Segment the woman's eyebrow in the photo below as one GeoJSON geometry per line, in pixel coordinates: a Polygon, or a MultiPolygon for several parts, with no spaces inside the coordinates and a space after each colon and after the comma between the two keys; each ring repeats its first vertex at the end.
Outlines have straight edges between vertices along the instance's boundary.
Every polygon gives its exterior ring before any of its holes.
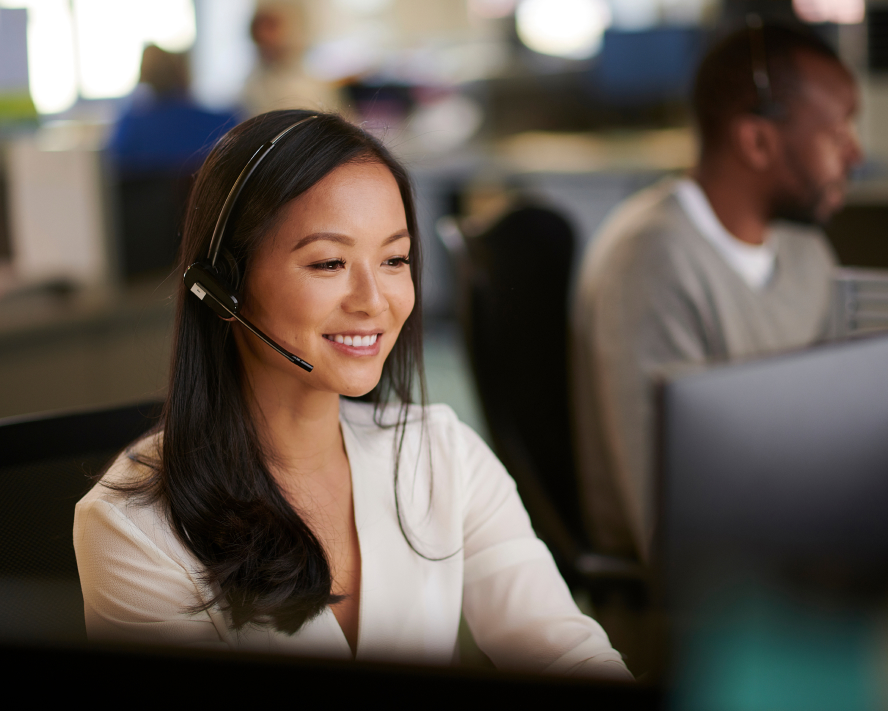
{"type": "MultiPolygon", "coordinates": [[[[320,232],[318,233],[313,233],[304,237],[297,242],[292,251],[296,251],[314,242],[323,240],[354,247],[355,241],[353,238],[337,233],[320,232]]],[[[394,242],[406,238],[410,238],[410,232],[405,229],[397,232],[391,235],[384,241],[382,247],[394,242]]]]}
{"type": "Polygon", "coordinates": [[[308,235],[299,240],[293,248],[294,252],[314,242],[324,240],[346,245],[347,246],[354,246],[355,240],[342,234],[334,233],[321,232],[308,235]]]}
{"type": "Polygon", "coordinates": [[[384,246],[404,238],[410,238],[410,234],[408,230],[404,229],[397,232],[388,237],[383,243],[383,247],[384,246]]]}

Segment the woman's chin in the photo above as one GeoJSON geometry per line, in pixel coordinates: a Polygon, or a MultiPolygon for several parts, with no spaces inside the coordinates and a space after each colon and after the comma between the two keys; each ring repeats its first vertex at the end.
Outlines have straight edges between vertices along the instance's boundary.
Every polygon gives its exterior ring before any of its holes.
{"type": "Polygon", "coordinates": [[[360,382],[355,382],[347,384],[339,389],[339,395],[352,398],[359,398],[369,393],[375,388],[378,383],[380,378],[376,377],[373,381],[369,380],[360,382]]]}

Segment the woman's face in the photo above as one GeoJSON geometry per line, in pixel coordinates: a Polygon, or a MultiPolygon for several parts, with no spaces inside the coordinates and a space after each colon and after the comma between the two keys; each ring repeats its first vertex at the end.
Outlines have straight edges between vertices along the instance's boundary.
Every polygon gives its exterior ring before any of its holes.
{"type": "Polygon", "coordinates": [[[283,208],[282,220],[257,251],[250,263],[244,289],[244,314],[275,341],[315,366],[308,374],[238,327],[235,331],[239,349],[248,374],[255,374],[258,368],[286,382],[294,379],[311,388],[353,397],[367,393],[377,384],[385,361],[415,303],[414,287],[409,265],[411,243],[403,202],[395,179],[387,167],[378,163],[361,162],[338,167],[310,190],[283,208]]]}

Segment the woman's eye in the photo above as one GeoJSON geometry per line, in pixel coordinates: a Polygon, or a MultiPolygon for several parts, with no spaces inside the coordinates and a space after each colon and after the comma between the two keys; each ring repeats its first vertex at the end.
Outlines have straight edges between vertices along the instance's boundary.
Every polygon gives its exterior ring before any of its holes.
{"type": "Polygon", "coordinates": [[[345,262],[339,258],[334,260],[328,260],[310,265],[313,268],[320,271],[336,271],[344,266],[345,262]]]}
{"type": "Polygon", "coordinates": [[[399,267],[403,265],[410,265],[410,258],[406,256],[400,256],[398,257],[394,257],[387,260],[384,263],[386,266],[399,267]]]}

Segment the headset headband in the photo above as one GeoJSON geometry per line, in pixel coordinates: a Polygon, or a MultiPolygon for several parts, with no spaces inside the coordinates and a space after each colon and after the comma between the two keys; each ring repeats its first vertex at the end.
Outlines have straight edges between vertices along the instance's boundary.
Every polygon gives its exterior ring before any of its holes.
{"type": "Polygon", "coordinates": [[[300,120],[286,128],[270,140],[260,146],[243,169],[231,189],[221,210],[209,245],[208,256],[210,265],[215,267],[222,244],[224,235],[230,214],[244,186],[253,172],[265,157],[275,146],[277,142],[298,126],[319,117],[315,115],[300,120]]]}
{"type": "Polygon", "coordinates": [[[217,272],[215,264],[222,247],[223,239],[230,214],[245,184],[258,165],[282,138],[299,125],[319,117],[315,115],[300,120],[285,129],[264,144],[255,152],[241,172],[229,193],[219,215],[210,243],[208,254],[209,264],[202,262],[196,262],[188,267],[183,277],[185,287],[219,316],[225,319],[235,319],[270,347],[291,362],[309,372],[313,369],[312,365],[282,347],[239,313],[242,305],[235,286],[229,284],[217,272]]]}
{"type": "Polygon", "coordinates": [[[758,106],[754,112],[764,117],[776,117],[780,115],[782,108],[773,98],[773,92],[767,64],[767,52],[764,31],[764,24],[762,18],[757,13],[749,13],[746,18],[746,23],[750,33],[750,45],[752,68],[752,78],[758,97],[758,106]]]}

